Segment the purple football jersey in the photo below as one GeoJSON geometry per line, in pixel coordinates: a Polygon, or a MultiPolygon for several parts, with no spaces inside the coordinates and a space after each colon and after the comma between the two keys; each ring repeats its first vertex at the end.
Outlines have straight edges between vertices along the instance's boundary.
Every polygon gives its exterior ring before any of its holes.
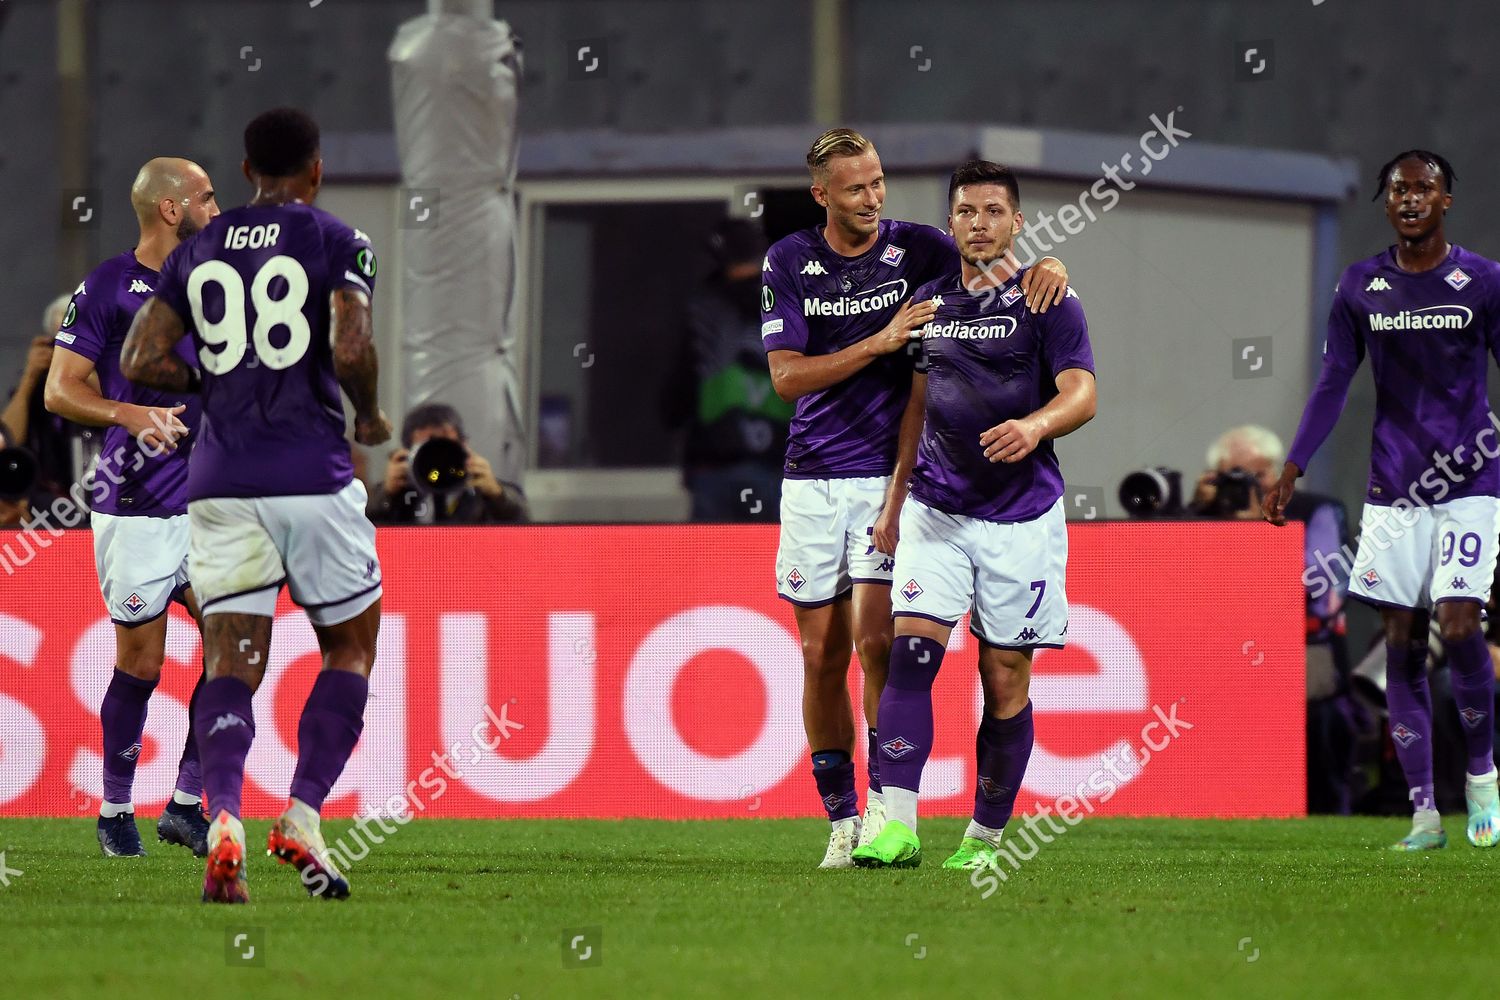
{"type": "MultiPolygon", "coordinates": [[[[845,257],[828,246],[819,226],[794,233],[772,245],[763,265],[762,338],[765,351],[790,350],[806,355],[831,355],[872,335],[888,324],[915,288],[954,268],[958,257],[952,239],[931,226],[882,219],[873,248],[856,257],[845,257]]],[[[787,478],[844,478],[889,475],[894,467],[901,417],[910,395],[911,373],[917,350],[880,357],[846,380],[798,399],[789,430],[785,469],[787,478]]]]}
{"type": "MultiPolygon", "coordinates": [[[[93,361],[103,397],[118,401],[150,407],[187,406],[179,418],[190,431],[175,451],[162,451],[154,457],[141,449],[122,426],[107,427],[91,493],[91,506],[96,512],[121,516],[171,516],[186,513],[189,455],[197,436],[201,407],[194,393],[175,394],[131,383],[120,370],[121,347],[137,310],[156,290],[159,273],[141,264],[130,250],[102,262],[76,289],[53,344],[93,361]]],[[[190,344],[180,343],[176,351],[189,365],[198,366],[190,344]]]]}
{"type": "Polygon", "coordinates": [[[979,435],[1006,420],[1024,418],[1057,396],[1056,375],[1066,369],[1095,370],[1084,312],[1071,285],[1061,303],[1038,315],[1027,309],[1019,284],[1025,268],[993,293],[970,294],[958,272],[924,286],[915,293],[919,301],[935,297],[941,300],[933,320],[922,328],[921,356],[916,369],[927,372],[925,422],[909,492],[923,503],[946,513],[1002,522],[1026,521],[1047,512],[1063,494],[1063,480],[1052,440],[1042,440],[1034,451],[1014,464],[988,461],[979,435]]]}
{"type": "Polygon", "coordinates": [[[1394,247],[1349,266],[1340,277],[1328,324],[1322,369],[1287,458],[1303,471],[1336,422],[1356,370],[1368,354],[1376,386],[1376,405],[1367,500],[1383,507],[1402,499],[1420,506],[1475,495],[1494,496],[1500,489],[1500,464],[1484,458],[1480,436],[1490,425],[1486,380],[1489,351],[1500,360],[1500,264],[1454,245],[1445,262],[1427,272],[1411,273],[1397,266],[1394,247]]]}
{"type": "Polygon", "coordinates": [[[366,236],[313,205],[296,204],[248,206],[227,211],[166,259],[157,295],[181,316],[193,339],[203,376],[203,422],[189,472],[188,499],[337,493],[352,480],[353,471],[340,389],[334,370],[330,340],[330,295],[344,286],[372,293],[377,265],[366,236]]]}

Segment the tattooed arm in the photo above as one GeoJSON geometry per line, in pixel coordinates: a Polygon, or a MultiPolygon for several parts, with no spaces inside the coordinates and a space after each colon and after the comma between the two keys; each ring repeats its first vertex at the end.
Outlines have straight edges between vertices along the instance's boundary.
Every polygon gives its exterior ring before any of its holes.
{"type": "Polygon", "coordinates": [[[333,291],[331,298],[331,337],[334,367],[338,381],[350,399],[355,411],[355,441],[362,445],[378,445],[390,437],[391,425],[377,404],[378,361],[373,341],[370,299],[364,292],[349,285],[333,291]]]}
{"type": "Polygon", "coordinates": [[[158,389],[181,392],[198,391],[201,386],[200,374],[175,353],[175,345],[186,334],[182,318],[160,298],[151,298],[143,305],[134,318],[121,349],[121,372],[132,381],[158,389]]]}

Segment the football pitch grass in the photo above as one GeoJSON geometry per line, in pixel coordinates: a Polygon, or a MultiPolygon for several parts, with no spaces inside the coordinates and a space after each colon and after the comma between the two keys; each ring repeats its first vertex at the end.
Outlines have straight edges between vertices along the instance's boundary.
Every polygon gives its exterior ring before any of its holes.
{"type": "MultiPolygon", "coordinates": [[[[140,819],[149,858],[105,861],[98,853],[91,820],[0,820],[7,886],[0,887],[1,994],[8,997],[178,996],[205,990],[218,997],[720,997],[1286,997],[1384,995],[1416,983],[1422,996],[1478,995],[1492,976],[1498,850],[1480,851],[1466,843],[1462,816],[1449,816],[1448,849],[1407,856],[1382,849],[1406,832],[1405,820],[1360,818],[1275,821],[1088,820],[1041,847],[985,899],[966,873],[940,869],[964,827],[956,818],[923,821],[924,861],[918,869],[816,871],[827,829],[823,821],[416,821],[394,833],[348,871],[354,895],[344,903],[309,900],[292,871],[262,854],[268,822],[250,822],[249,907],[201,905],[202,861],[155,841],[154,821],[140,819]]],[[[324,831],[331,844],[350,824],[329,820],[324,831]]]]}

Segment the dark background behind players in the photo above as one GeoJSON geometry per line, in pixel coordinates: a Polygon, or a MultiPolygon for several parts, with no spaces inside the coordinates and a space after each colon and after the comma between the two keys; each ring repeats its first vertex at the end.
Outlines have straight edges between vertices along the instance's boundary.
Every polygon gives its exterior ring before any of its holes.
{"type": "MultiPolygon", "coordinates": [[[[1304,523],[1307,594],[1306,632],[1307,760],[1308,806],[1310,812],[1348,814],[1364,788],[1356,769],[1356,752],[1360,733],[1369,728],[1369,719],[1351,696],[1344,602],[1348,564],[1336,558],[1350,542],[1345,505],[1330,496],[1299,490],[1288,507],[1287,518],[1304,523]]],[[[1208,466],[1198,478],[1189,511],[1199,516],[1252,521],[1260,518],[1261,498],[1274,484],[1286,457],[1282,439],[1266,428],[1248,424],[1225,431],[1207,451],[1208,466]]]]}
{"type": "Polygon", "coordinates": [[[682,345],[663,402],[668,424],[685,428],[684,483],[692,495],[691,520],[703,522],[778,521],[781,479],[788,423],[794,407],[775,395],[761,340],[760,291],[762,264],[768,245],[759,223],[729,218],[717,226],[707,242],[717,268],[687,302],[682,345]]]}
{"type": "Polygon", "coordinates": [[[53,337],[61,325],[71,297],[65,294],[49,302],[43,314],[41,331],[29,344],[22,366],[8,401],[0,412],[0,417],[14,443],[29,450],[37,460],[39,487],[56,494],[66,493],[77,480],[88,457],[83,448],[75,458],[75,441],[98,440],[92,429],[82,427],[48,412],[43,400],[46,378],[53,355],[53,337]]]}
{"type": "Polygon", "coordinates": [[[442,403],[430,403],[413,409],[405,416],[401,430],[401,447],[391,454],[380,482],[371,488],[367,509],[368,516],[377,524],[401,525],[420,524],[473,525],[525,521],[526,515],[525,502],[516,492],[496,481],[485,458],[471,452],[467,456],[465,485],[445,495],[419,490],[413,482],[410,459],[414,449],[431,439],[440,438],[463,444],[467,440],[461,415],[452,407],[442,403]]]}

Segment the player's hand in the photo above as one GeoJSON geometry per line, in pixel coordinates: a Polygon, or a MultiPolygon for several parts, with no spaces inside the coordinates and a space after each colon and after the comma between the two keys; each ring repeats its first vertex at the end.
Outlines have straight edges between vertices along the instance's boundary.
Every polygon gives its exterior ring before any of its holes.
{"type": "Polygon", "coordinates": [[[888,556],[894,556],[899,542],[899,523],[901,503],[888,501],[879,514],[872,529],[872,543],[877,551],[888,556]]]}
{"type": "Polygon", "coordinates": [[[1061,261],[1054,257],[1046,257],[1030,268],[1022,278],[1020,285],[1026,297],[1026,305],[1032,312],[1045,313],[1050,306],[1061,303],[1066,293],[1068,272],[1061,261]]]}
{"type": "Polygon", "coordinates": [[[122,404],[117,411],[117,423],[133,437],[140,448],[153,454],[159,454],[164,451],[176,451],[179,441],[189,433],[188,428],[179,420],[179,415],[186,410],[185,404],[169,408],[143,406],[132,404],[122,404]]]}
{"type": "Polygon", "coordinates": [[[362,417],[357,416],[355,420],[354,437],[356,443],[366,446],[372,446],[382,444],[391,437],[392,427],[391,422],[382,411],[377,410],[375,415],[362,417]]]}
{"type": "Polygon", "coordinates": [[[1041,439],[1040,429],[1030,420],[1024,419],[1008,420],[983,432],[980,437],[980,443],[984,450],[985,457],[990,461],[1011,463],[1021,460],[1035,450],[1041,439]]]}
{"type": "Polygon", "coordinates": [[[480,494],[490,500],[498,500],[503,494],[503,487],[493,476],[491,464],[482,456],[470,450],[466,464],[467,478],[470,485],[480,494]]]}
{"type": "Polygon", "coordinates": [[[53,337],[43,335],[34,338],[29,349],[22,378],[34,380],[48,372],[53,355],[53,337]]]}
{"type": "Polygon", "coordinates": [[[1283,526],[1288,522],[1284,511],[1294,493],[1296,480],[1300,474],[1300,470],[1292,462],[1287,462],[1277,482],[1265,496],[1262,503],[1262,514],[1265,519],[1275,525],[1283,526]]]}
{"type": "Polygon", "coordinates": [[[409,472],[409,460],[410,452],[404,448],[397,448],[389,457],[383,481],[384,490],[388,497],[395,496],[408,487],[410,481],[409,472]]]}
{"type": "Polygon", "coordinates": [[[905,349],[917,336],[916,331],[934,319],[937,307],[933,299],[919,303],[909,300],[903,304],[888,325],[869,339],[876,354],[889,354],[905,349]]]}

